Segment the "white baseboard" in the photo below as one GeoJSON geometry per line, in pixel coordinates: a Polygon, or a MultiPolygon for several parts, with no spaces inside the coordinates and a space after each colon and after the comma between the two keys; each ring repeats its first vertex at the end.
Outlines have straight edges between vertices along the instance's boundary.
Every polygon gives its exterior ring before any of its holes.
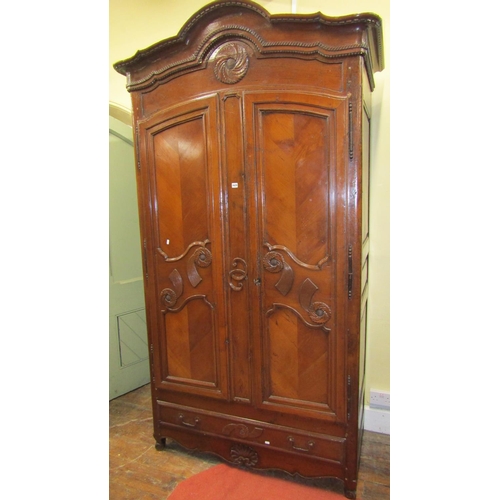
{"type": "Polygon", "coordinates": [[[364,415],[364,429],[369,431],[381,433],[386,434],[390,434],[390,411],[372,408],[365,406],[364,415]]]}

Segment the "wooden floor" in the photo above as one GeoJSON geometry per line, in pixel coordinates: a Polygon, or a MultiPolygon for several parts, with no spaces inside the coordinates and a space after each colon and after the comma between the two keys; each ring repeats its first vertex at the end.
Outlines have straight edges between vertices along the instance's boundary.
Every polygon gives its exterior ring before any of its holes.
{"type": "MultiPolygon", "coordinates": [[[[169,444],[166,450],[157,452],[152,434],[152,420],[150,387],[149,384],[110,402],[110,440],[109,444],[110,462],[110,500],[165,500],[179,483],[191,476],[221,462],[217,457],[206,454],[188,451],[173,443],[169,444]]],[[[390,454],[390,437],[386,435],[365,431],[363,442],[357,494],[357,500],[389,500],[390,454]]],[[[287,480],[336,491],[342,492],[342,485],[331,479],[307,479],[273,471],[267,474],[287,480]]]]}

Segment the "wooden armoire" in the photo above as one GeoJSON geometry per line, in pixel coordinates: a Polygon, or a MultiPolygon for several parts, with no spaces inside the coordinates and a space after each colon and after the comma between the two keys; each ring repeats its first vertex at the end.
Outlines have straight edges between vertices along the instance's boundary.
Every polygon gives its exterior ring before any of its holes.
{"type": "Polygon", "coordinates": [[[270,15],[261,5],[245,0],[223,0],[208,4],[188,20],[177,36],[162,41],[113,66],[126,77],[133,107],[144,277],[149,338],[155,439],[160,450],[168,437],[190,449],[210,451],[233,463],[260,469],[276,468],[308,477],[329,476],[343,480],[347,497],[355,498],[363,419],[369,236],[368,226],[370,111],[375,72],[384,69],[381,19],[373,13],[331,18],[323,15],[270,15]]]}

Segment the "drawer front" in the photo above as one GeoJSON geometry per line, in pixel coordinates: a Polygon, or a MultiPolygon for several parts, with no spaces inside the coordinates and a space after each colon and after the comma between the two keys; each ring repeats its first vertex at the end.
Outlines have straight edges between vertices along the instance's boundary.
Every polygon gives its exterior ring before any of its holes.
{"type": "Polygon", "coordinates": [[[161,426],[177,427],[208,435],[222,437],[234,441],[238,441],[302,455],[326,459],[343,465],[345,458],[345,438],[307,432],[296,429],[228,415],[157,401],[159,407],[160,421],[161,426]]]}

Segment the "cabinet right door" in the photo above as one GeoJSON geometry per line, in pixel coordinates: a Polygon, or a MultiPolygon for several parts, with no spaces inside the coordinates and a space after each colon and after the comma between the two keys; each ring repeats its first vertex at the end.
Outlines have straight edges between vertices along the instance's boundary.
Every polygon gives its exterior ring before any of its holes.
{"type": "Polygon", "coordinates": [[[250,226],[257,236],[251,239],[251,254],[256,258],[256,277],[252,284],[253,302],[259,305],[252,310],[255,394],[257,406],[269,410],[341,423],[346,421],[345,339],[344,314],[346,295],[346,191],[348,98],[301,92],[248,92],[244,98],[247,186],[254,195],[249,197],[250,226]]]}

